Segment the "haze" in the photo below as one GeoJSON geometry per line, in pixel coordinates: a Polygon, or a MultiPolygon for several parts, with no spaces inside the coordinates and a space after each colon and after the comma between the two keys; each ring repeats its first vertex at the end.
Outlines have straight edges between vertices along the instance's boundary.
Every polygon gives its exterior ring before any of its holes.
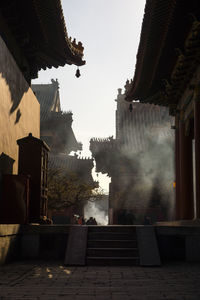
{"type": "MultiPolygon", "coordinates": [[[[86,61],[86,65],[80,68],[81,78],[75,78],[76,66],[67,65],[58,69],[50,69],[39,73],[38,79],[31,81],[34,83],[46,83],[50,82],[51,78],[58,79],[60,86],[60,94],[62,110],[66,111],[71,110],[73,114],[74,121],[72,126],[77,140],[83,142],[83,147],[82,156],[91,156],[89,149],[89,140],[93,137],[102,137],[115,136],[115,114],[116,104],[114,100],[116,97],[118,88],[123,88],[127,79],[133,77],[137,51],[141,29],[145,0],[87,0],[83,1],[79,0],[63,0],[62,4],[68,32],[68,35],[83,43],[84,49],[84,57],[86,61]]],[[[108,181],[104,176],[100,176],[101,185],[106,189],[108,181]]]]}

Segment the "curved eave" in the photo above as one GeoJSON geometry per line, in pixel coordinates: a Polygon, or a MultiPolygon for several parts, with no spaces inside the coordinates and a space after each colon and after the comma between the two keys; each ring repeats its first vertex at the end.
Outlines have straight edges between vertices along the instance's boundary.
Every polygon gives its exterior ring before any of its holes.
{"type": "MultiPolygon", "coordinates": [[[[176,0],[163,1],[155,0],[147,0],[142,27],[140,42],[137,55],[136,69],[133,81],[128,87],[126,91],[126,100],[130,101],[138,99],[143,102],[158,104],[156,95],[161,94],[162,96],[159,101],[163,101],[161,105],[168,105],[168,102],[176,102],[175,88],[177,91],[177,87],[172,79],[174,71],[177,67],[177,62],[182,54],[183,53],[187,52],[186,46],[188,37],[192,28],[195,15],[199,15],[199,10],[200,6],[197,0],[186,1],[176,0]],[[169,98],[168,90],[173,91],[169,98]],[[153,99],[157,102],[148,102],[153,99]],[[173,99],[170,100],[171,95],[173,99]]],[[[182,70],[182,74],[186,78],[189,74],[184,75],[182,70]]]]}
{"type": "Polygon", "coordinates": [[[84,49],[81,42],[77,43],[69,38],[67,32],[60,0],[12,0],[10,1],[4,0],[0,2],[0,34],[16,61],[18,65],[28,82],[30,82],[30,79],[36,78],[39,70],[54,67],[64,66],[66,64],[73,64],[79,66],[84,65],[83,54],[84,49]]]}
{"type": "MultiPolygon", "coordinates": [[[[44,52],[50,53],[55,52],[60,59],[58,59],[58,64],[74,64],[78,66],[84,65],[86,63],[83,59],[83,49],[85,48],[79,49],[78,44],[73,44],[70,40],[68,36],[67,30],[62,8],[61,1],[59,0],[49,0],[47,1],[33,0],[34,5],[37,15],[44,37],[44,41],[46,41],[46,48],[44,52]],[[47,47],[51,45],[51,48],[47,47]]],[[[56,65],[52,65],[56,67],[56,65]]],[[[55,55],[52,56],[55,57],[55,55]]]]}
{"type": "Polygon", "coordinates": [[[141,33],[140,41],[137,56],[136,69],[133,81],[129,89],[126,93],[126,100],[130,101],[139,99],[143,99],[147,97],[152,85],[163,49],[164,48],[169,28],[172,23],[176,0],[163,1],[155,0],[147,0],[146,4],[141,33]]]}

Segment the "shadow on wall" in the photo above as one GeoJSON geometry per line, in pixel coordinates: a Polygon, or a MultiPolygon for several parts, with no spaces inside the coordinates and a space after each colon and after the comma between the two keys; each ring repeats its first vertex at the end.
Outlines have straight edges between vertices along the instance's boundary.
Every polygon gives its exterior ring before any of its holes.
{"type": "Polygon", "coordinates": [[[16,224],[0,224],[0,266],[3,264],[13,261],[18,260],[20,257],[20,242],[21,238],[20,233],[20,225],[16,224]]]}
{"type": "MultiPolygon", "coordinates": [[[[9,70],[5,72],[2,71],[0,66],[0,72],[0,73],[5,80],[9,88],[10,93],[11,95],[11,99],[12,105],[9,112],[11,114],[10,115],[15,112],[15,111],[18,107],[21,101],[24,94],[25,93],[28,91],[29,87],[28,83],[25,80],[19,70],[11,74],[11,70],[9,70]]],[[[18,109],[15,124],[19,121],[19,120],[21,116],[21,112],[20,109],[18,109]]],[[[0,65],[2,64],[1,59],[0,60],[0,65]]],[[[8,68],[9,69],[10,69],[9,65],[8,68]]]]}
{"type": "Polygon", "coordinates": [[[14,165],[15,160],[11,158],[11,157],[7,155],[3,152],[2,152],[0,156],[0,173],[3,174],[12,174],[13,172],[13,163],[14,165]]]}
{"type": "Polygon", "coordinates": [[[16,114],[16,118],[15,123],[16,125],[18,123],[21,117],[21,113],[20,109],[18,109],[16,114]]]}
{"type": "MultiPolygon", "coordinates": [[[[27,92],[29,88],[29,84],[26,81],[24,77],[13,58],[9,52],[5,44],[1,38],[0,40],[0,73],[2,77],[3,78],[4,78],[9,88],[9,90],[11,95],[11,99],[12,105],[10,109],[10,115],[17,109],[20,103],[25,92],[27,92]]],[[[15,124],[20,120],[21,114],[20,110],[18,110],[17,113],[15,124]]]]}
{"type": "Polygon", "coordinates": [[[3,152],[2,152],[0,156],[0,201],[1,203],[2,195],[2,175],[5,174],[13,174],[13,165],[15,161],[15,160],[10,157],[3,152]]]}

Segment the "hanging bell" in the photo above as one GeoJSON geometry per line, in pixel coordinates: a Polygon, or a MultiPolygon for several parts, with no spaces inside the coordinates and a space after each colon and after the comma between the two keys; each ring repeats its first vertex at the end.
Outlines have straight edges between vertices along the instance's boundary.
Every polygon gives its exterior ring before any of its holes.
{"type": "Polygon", "coordinates": [[[77,68],[75,76],[78,78],[81,76],[79,68],[77,68]]]}

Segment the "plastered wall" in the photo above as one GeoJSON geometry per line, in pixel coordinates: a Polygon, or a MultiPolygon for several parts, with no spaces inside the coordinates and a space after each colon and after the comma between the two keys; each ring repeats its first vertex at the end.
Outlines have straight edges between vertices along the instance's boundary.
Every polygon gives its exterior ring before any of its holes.
{"type": "Polygon", "coordinates": [[[5,154],[14,160],[13,167],[13,173],[17,175],[18,165],[18,147],[16,140],[28,135],[30,132],[36,137],[40,138],[40,106],[38,101],[22,74],[13,58],[4,42],[0,36],[0,172],[11,173],[6,170],[5,154]]]}

